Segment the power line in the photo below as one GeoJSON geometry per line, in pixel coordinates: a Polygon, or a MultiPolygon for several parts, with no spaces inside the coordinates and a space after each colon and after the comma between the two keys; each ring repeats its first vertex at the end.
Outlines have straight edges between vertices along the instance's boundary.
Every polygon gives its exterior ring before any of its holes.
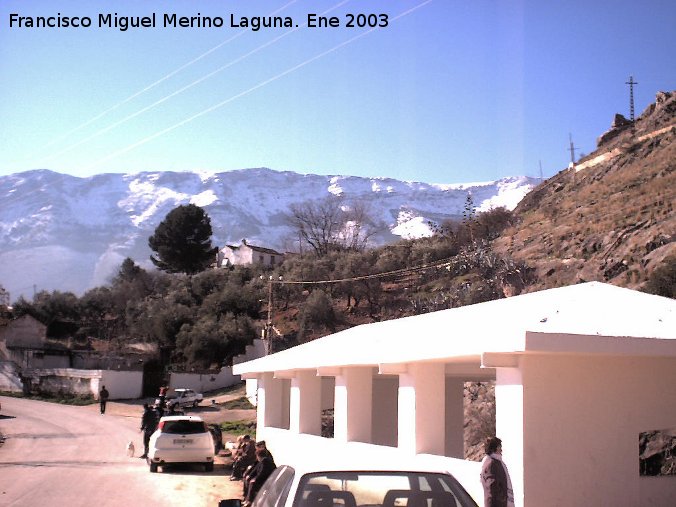
{"type": "MultiPolygon", "coordinates": [[[[89,120],[70,130],[58,137],[47,143],[44,147],[47,147],[65,138],[87,126],[139,96],[179,73],[183,70],[196,63],[221,47],[250,31],[250,29],[240,31],[233,36],[213,47],[169,73],[126,98],[103,111],[89,120]]],[[[296,2],[298,0],[292,0],[271,13],[269,16],[274,16],[296,2]]]]}
{"type": "Polygon", "coordinates": [[[288,280],[270,278],[268,281],[271,284],[285,285],[283,284],[296,285],[308,285],[331,284],[359,281],[372,279],[387,278],[399,275],[409,275],[417,272],[435,268],[446,267],[450,266],[453,258],[445,259],[422,265],[385,272],[346,278],[341,279],[321,280],[292,281],[288,280]]]}
{"type": "MultiPolygon", "coordinates": [[[[307,26],[307,22],[263,44],[243,55],[197,79],[147,106],[98,131],[70,146],[37,161],[36,164],[49,160],[62,154],[68,152],[89,141],[109,131],[180,94],[209,79],[219,73],[231,67],[252,55],[276,43],[280,40],[307,26]]],[[[324,15],[349,2],[351,0],[343,0],[320,14],[324,15]]],[[[238,36],[240,35],[246,32],[239,32],[238,36]]]]}
{"type": "MultiPolygon", "coordinates": [[[[156,132],[140,140],[114,152],[94,162],[85,168],[86,170],[90,169],[130,151],[186,124],[191,122],[196,119],[220,108],[237,99],[247,95],[287,75],[292,73],[325,56],[332,53],[353,42],[379,29],[377,26],[361,33],[290,68],[272,77],[267,79],[252,87],[195,114],[173,125],[156,132]]],[[[408,15],[432,2],[434,0],[427,0],[401,13],[392,19],[393,22],[408,15]]]]}

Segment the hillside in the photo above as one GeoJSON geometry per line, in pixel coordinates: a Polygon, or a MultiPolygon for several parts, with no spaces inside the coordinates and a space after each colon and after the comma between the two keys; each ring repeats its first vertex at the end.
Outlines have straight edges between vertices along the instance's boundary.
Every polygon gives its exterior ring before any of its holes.
{"type": "Polygon", "coordinates": [[[431,235],[429,224],[460,216],[467,193],[471,191],[476,205],[483,209],[493,206],[505,206],[512,209],[534,185],[536,180],[524,177],[505,178],[494,182],[458,184],[434,184],[398,181],[394,179],[312,175],[261,169],[248,169],[221,173],[161,172],[130,174],[102,174],[86,178],[80,178],[45,170],[30,171],[0,177],[0,284],[10,292],[13,302],[21,295],[31,298],[35,290],[60,290],[81,294],[87,289],[107,283],[127,256],[150,269],[148,238],[166,214],[178,205],[192,203],[204,208],[211,219],[214,244],[238,243],[245,237],[253,244],[285,251],[298,250],[298,236],[289,226],[285,216],[293,204],[340,194],[348,202],[366,203],[371,217],[378,226],[372,245],[386,244],[400,238],[415,238],[431,235]]]}
{"type": "Polygon", "coordinates": [[[598,149],[578,162],[574,168],[562,171],[530,192],[515,209],[519,224],[507,230],[495,244],[495,250],[526,262],[535,268],[538,280],[529,290],[554,287],[588,281],[601,281],[631,288],[639,288],[649,275],[666,257],[676,254],[676,215],[674,208],[676,201],[676,92],[662,93],[636,120],[633,128],[627,120],[618,115],[611,129],[599,138],[598,149]]]}

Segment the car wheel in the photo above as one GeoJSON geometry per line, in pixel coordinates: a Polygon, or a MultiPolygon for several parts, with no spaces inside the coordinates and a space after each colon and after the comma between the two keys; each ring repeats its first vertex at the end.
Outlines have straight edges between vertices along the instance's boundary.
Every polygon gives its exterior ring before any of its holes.
{"type": "Polygon", "coordinates": [[[213,472],[214,468],[214,463],[212,462],[207,462],[209,463],[205,463],[204,469],[205,467],[205,472],[213,472]]]}
{"type": "Polygon", "coordinates": [[[194,401],[192,406],[194,407],[192,408],[197,408],[199,403],[198,401],[194,401]]]}
{"type": "Polygon", "coordinates": [[[158,471],[158,465],[155,463],[150,463],[149,468],[151,473],[157,473],[158,471]]]}

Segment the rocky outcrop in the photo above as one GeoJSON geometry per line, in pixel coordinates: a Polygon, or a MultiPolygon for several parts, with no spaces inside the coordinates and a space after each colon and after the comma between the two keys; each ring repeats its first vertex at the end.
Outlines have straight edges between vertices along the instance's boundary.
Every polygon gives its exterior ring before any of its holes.
{"type": "Polygon", "coordinates": [[[624,117],[622,114],[616,113],[610,130],[607,131],[603,134],[597,139],[597,147],[600,147],[616,137],[632,125],[632,122],[624,117]]]}

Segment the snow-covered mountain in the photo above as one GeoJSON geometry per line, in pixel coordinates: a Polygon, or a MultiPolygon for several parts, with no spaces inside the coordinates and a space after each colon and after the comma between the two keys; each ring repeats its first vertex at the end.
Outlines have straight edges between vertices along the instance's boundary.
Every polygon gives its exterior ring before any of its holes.
{"type": "Polygon", "coordinates": [[[262,168],[215,173],[185,172],[148,172],[133,174],[102,174],[86,178],[75,177],[46,170],[29,171],[0,177],[0,285],[10,292],[12,302],[21,295],[30,298],[35,290],[72,291],[79,295],[89,288],[107,283],[127,256],[146,268],[150,268],[148,238],[165,215],[178,205],[192,203],[203,207],[212,220],[213,244],[238,243],[245,237],[249,243],[284,251],[292,250],[295,236],[286,224],[285,216],[291,204],[338,194],[349,200],[367,201],[373,218],[386,224],[386,230],[374,239],[376,244],[429,235],[428,223],[461,216],[467,193],[471,192],[475,206],[480,210],[501,206],[512,209],[538,181],[525,177],[511,177],[492,182],[457,184],[433,184],[399,181],[394,179],[345,176],[325,176],[274,171],[262,168]]]}

